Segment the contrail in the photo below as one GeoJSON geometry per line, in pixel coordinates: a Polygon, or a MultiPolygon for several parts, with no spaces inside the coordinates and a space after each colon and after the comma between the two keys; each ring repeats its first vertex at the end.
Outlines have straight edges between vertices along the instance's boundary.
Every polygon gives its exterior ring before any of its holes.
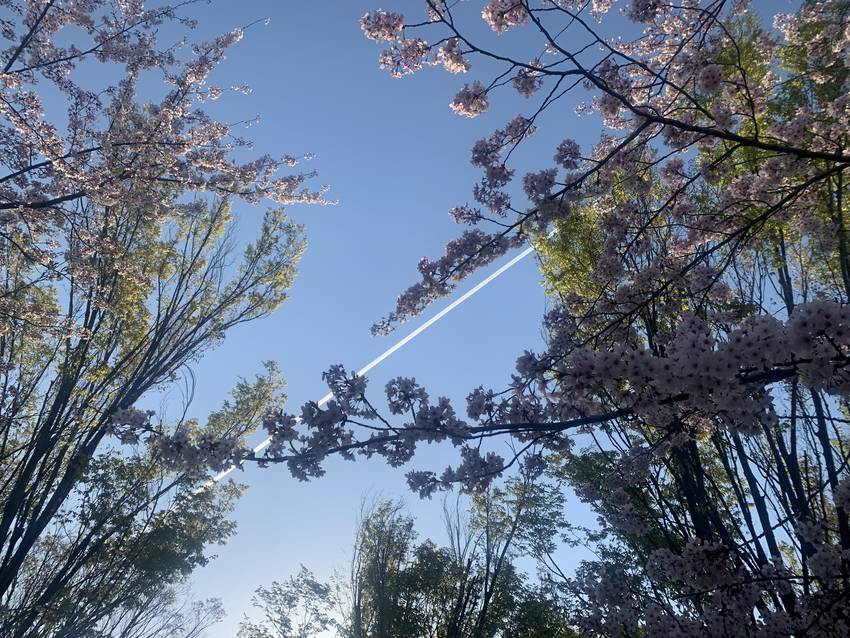
{"type": "MultiPolygon", "coordinates": [[[[387,358],[456,308],[527,256],[534,251],[534,246],[529,246],[521,252],[429,319],[408,334],[356,372],[356,376],[363,376],[387,358]]],[[[238,465],[233,465],[216,475],[197,491],[199,491],[218,482],[237,469],[238,465]]],[[[270,445],[272,437],[268,437],[252,449],[255,454],[260,452],[270,445]]],[[[328,393],[318,401],[318,406],[322,406],[333,398],[333,393],[328,393]]]]}

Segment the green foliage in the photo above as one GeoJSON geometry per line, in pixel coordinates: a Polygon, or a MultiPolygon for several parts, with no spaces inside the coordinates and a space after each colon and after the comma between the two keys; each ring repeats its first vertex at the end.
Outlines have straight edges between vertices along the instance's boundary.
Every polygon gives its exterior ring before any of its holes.
{"type": "Polygon", "coordinates": [[[550,548],[546,541],[560,527],[562,498],[553,486],[536,486],[524,480],[510,481],[505,488],[475,497],[467,510],[445,504],[445,523],[450,539],[449,546],[440,546],[430,540],[419,541],[414,522],[399,502],[379,501],[365,511],[359,526],[349,579],[330,587],[318,583],[306,568],[284,585],[258,589],[254,604],[262,610],[266,621],[257,624],[247,619],[243,622],[239,638],[311,638],[332,627],[341,638],[515,638],[575,638],[557,593],[550,585],[532,584],[512,563],[521,554],[534,556],[533,552],[550,548]],[[303,630],[298,623],[307,618],[321,619],[303,630]]]}
{"type": "Polygon", "coordinates": [[[591,207],[576,206],[566,218],[556,221],[554,235],[534,237],[533,243],[540,260],[544,287],[549,295],[557,295],[564,299],[568,299],[576,295],[592,298],[599,294],[600,290],[590,277],[602,253],[602,234],[599,228],[599,216],[591,207]]]}
{"type": "MultiPolygon", "coordinates": [[[[284,301],[305,245],[300,227],[288,221],[281,209],[267,212],[257,239],[235,260],[234,220],[227,201],[198,202],[190,214],[158,222],[142,212],[116,205],[104,212],[99,229],[79,233],[79,275],[92,284],[55,285],[46,281],[29,287],[30,308],[37,300],[43,313],[66,311],[66,322],[77,326],[69,335],[43,330],[35,339],[31,320],[17,314],[0,336],[0,365],[9,371],[0,389],[5,418],[0,425],[0,499],[6,504],[0,515],[0,602],[10,611],[0,617],[0,634],[23,638],[93,635],[157,608],[166,615],[165,595],[210,558],[205,548],[224,541],[235,531],[228,516],[242,489],[230,483],[194,495],[200,478],[167,473],[142,440],[124,445],[109,436],[110,414],[154,392],[163,392],[184,374],[192,382],[190,366],[236,326],[266,316],[284,301]]],[[[202,434],[242,438],[256,428],[265,414],[281,409],[285,398],[279,369],[268,362],[264,373],[252,380],[238,379],[228,400],[202,424],[183,415],[174,423],[153,423],[159,429],[181,428],[194,437],[202,434]]],[[[6,261],[6,286],[14,286],[26,264],[6,261]]],[[[204,606],[204,619],[219,616],[210,606],[204,606]]],[[[187,624],[200,617],[187,610],[187,624]]]]}
{"type": "Polygon", "coordinates": [[[330,628],[333,622],[327,610],[331,587],[317,581],[312,573],[302,565],[297,575],[282,583],[275,582],[268,588],[259,588],[253,600],[254,606],[262,609],[265,619],[264,623],[255,623],[246,618],[241,622],[238,634],[238,638],[310,638],[330,628]]]}

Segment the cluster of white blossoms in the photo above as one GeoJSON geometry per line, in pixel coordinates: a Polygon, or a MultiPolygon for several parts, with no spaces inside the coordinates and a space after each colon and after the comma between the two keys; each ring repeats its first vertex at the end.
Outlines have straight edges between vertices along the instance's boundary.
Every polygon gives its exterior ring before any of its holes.
{"type": "Polygon", "coordinates": [[[412,38],[398,41],[382,52],[379,57],[379,64],[380,68],[388,71],[392,77],[399,78],[417,71],[427,63],[427,57],[431,50],[427,42],[419,38],[412,38]]]}
{"type": "Polygon", "coordinates": [[[737,571],[729,562],[728,550],[722,543],[702,541],[694,539],[687,543],[680,553],[675,553],[665,549],[657,550],[652,553],[648,566],[648,573],[657,581],[671,580],[681,585],[688,592],[685,596],[686,604],[679,609],[670,604],[660,606],[656,604],[648,606],[645,621],[647,630],[659,635],[684,636],[703,635],[715,637],[726,636],[743,638],[752,634],[740,622],[759,601],[763,593],[759,582],[750,582],[746,573],[737,571]],[[702,612],[696,616],[691,612],[691,604],[697,602],[703,607],[702,612]]]}
{"type": "Polygon", "coordinates": [[[567,170],[573,170],[578,168],[581,157],[581,147],[573,140],[568,138],[564,140],[558,145],[554,158],[555,163],[567,170]]]}
{"type": "Polygon", "coordinates": [[[352,460],[355,453],[366,457],[379,456],[392,466],[400,466],[411,460],[419,442],[432,443],[448,440],[461,449],[462,463],[456,468],[447,468],[439,478],[432,472],[411,472],[408,477],[411,487],[424,496],[459,483],[466,489],[472,491],[480,489],[499,474],[503,466],[502,458],[490,453],[481,454],[478,449],[464,446],[465,442],[473,438],[468,425],[457,417],[448,399],[439,396],[434,402],[414,379],[396,378],[387,383],[385,390],[387,404],[392,415],[407,417],[407,422],[397,426],[387,426],[387,421],[377,413],[366,398],[366,379],[347,372],[341,365],[331,367],[323,376],[336,397],[321,409],[314,401],[303,405],[300,418],[282,412],[266,416],[263,426],[271,440],[263,456],[250,458],[262,464],[285,461],[293,475],[302,481],[323,475],[322,462],[328,455],[337,454],[352,460]],[[358,430],[368,435],[358,439],[358,430]]]}
{"type": "Polygon", "coordinates": [[[702,67],[699,72],[696,80],[698,88],[702,91],[711,94],[715,93],[720,89],[723,78],[722,68],[716,64],[709,64],[702,67]]]}
{"type": "Polygon", "coordinates": [[[538,203],[550,197],[556,184],[556,179],[557,171],[554,169],[545,169],[540,171],[527,173],[523,178],[523,188],[530,201],[538,203]]]}
{"type": "Polygon", "coordinates": [[[850,396],[850,380],[843,357],[850,342],[850,307],[831,302],[816,302],[798,306],[792,314],[787,324],[787,336],[789,348],[797,359],[803,382],[809,387],[842,396],[850,396]]]}
{"type": "Polygon", "coordinates": [[[522,239],[498,234],[490,234],[475,228],[466,231],[458,238],[449,242],[444,256],[436,260],[420,259],[418,267],[423,279],[409,288],[399,296],[394,310],[384,319],[371,328],[373,334],[385,334],[391,331],[394,324],[419,314],[431,302],[444,296],[455,286],[452,280],[460,280],[472,271],[491,262],[522,243],[522,239]]]}
{"type": "Polygon", "coordinates": [[[122,443],[128,445],[136,445],[143,440],[151,455],[167,469],[191,478],[198,479],[210,472],[220,472],[250,456],[250,451],[239,436],[221,436],[206,431],[193,436],[185,427],[179,427],[172,433],[153,426],[151,419],[156,412],[139,410],[133,407],[117,409],[110,416],[107,433],[115,437],[122,443]]]}
{"type": "Polygon", "coordinates": [[[586,598],[590,612],[581,616],[579,629],[591,635],[606,636],[615,636],[622,633],[624,628],[632,628],[639,625],[641,614],[639,605],[630,589],[628,576],[614,567],[607,566],[593,572],[580,575],[575,580],[575,586],[581,590],[586,598]]]}
{"type": "MultiPolygon", "coordinates": [[[[210,74],[244,33],[240,28],[182,49],[162,42],[163,24],[176,23],[189,27],[194,23],[166,1],[152,5],[138,1],[91,0],[69,3],[3,2],[2,36],[8,42],[0,82],[0,116],[4,139],[0,153],[3,167],[0,209],[6,227],[4,235],[33,265],[28,274],[32,281],[63,280],[91,295],[100,262],[91,255],[114,259],[116,274],[131,283],[143,277],[119,253],[126,247],[109,233],[90,233],[86,229],[101,228],[107,210],[132,210],[144,218],[161,224],[193,213],[190,195],[235,198],[254,203],[268,198],[280,204],[324,202],[324,188],[310,189],[305,186],[314,172],[289,172],[297,162],[293,156],[244,156],[251,142],[236,132],[237,125],[219,121],[204,110],[205,104],[239,88],[212,85],[210,74]],[[138,84],[147,72],[162,74],[162,92],[149,93],[143,105],[138,84]],[[44,105],[44,96],[66,107],[57,111],[44,105]],[[99,73],[100,65],[122,72],[99,73]]],[[[42,327],[37,333],[86,338],[86,334],[55,309],[50,313],[38,296],[15,294],[17,306],[0,315],[0,333],[12,316],[42,327]]]]}
{"type": "Polygon", "coordinates": [[[512,79],[512,83],[517,92],[524,97],[530,97],[540,89],[543,85],[543,76],[539,70],[542,65],[539,59],[534,59],[529,63],[528,67],[524,67],[519,70],[516,76],[512,79]]]}
{"type": "Polygon", "coordinates": [[[476,201],[483,205],[491,212],[504,216],[510,205],[510,198],[503,188],[513,179],[514,171],[506,166],[504,156],[519,143],[534,134],[535,128],[529,120],[521,116],[516,116],[502,128],[495,131],[487,137],[476,142],[471,151],[471,164],[483,170],[483,178],[474,186],[473,193],[476,201]]]}
{"type": "Polygon", "coordinates": [[[465,84],[463,88],[456,94],[450,105],[451,109],[457,114],[465,117],[472,118],[486,112],[489,108],[489,104],[487,90],[480,81],[476,80],[471,84],[465,84]]]}
{"type": "Polygon", "coordinates": [[[430,498],[436,491],[448,489],[456,485],[468,493],[483,491],[495,478],[499,477],[504,469],[505,463],[504,458],[493,452],[487,452],[483,454],[477,447],[463,445],[460,450],[462,462],[455,468],[447,467],[439,477],[433,471],[411,471],[406,474],[407,482],[410,489],[422,498],[430,498]]]}
{"type": "MultiPolygon", "coordinates": [[[[420,37],[406,38],[404,20],[401,14],[380,10],[376,10],[363,15],[360,22],[362,32],[368,39],[390,44],[379,56],[379,66],[390,73],[393,77],[400,78],[415,72],[426,66],[442,65],[445,70],[451,73],[464,73],[470,69],[470,63],[465,59],[459,38],[450,38],[433,46],[420,37]]],[[[476,98],[465,94],[466,102],[458,104],[456,111],[471,117],[487,109],[486,91],[476,98]]]]}
{"type": "Polygon", "coordinates": [[[833,493],[833,496],[836,507],[842,508],[845,512],[850,513],[850,474],[847,474],[838,484],[833,493]]]}
{"type": "Polygon", "coordinates": [[[447,468],[440,477],[440,482],[445,485],[450,485],[458,483],[468,492],[480,491],[487,487],[491,481],[501,475],[504,468],[504,459],[499,455],[493,452],[487,452],[483,455],[477,447],[463,445],[460,450],[462,462],[455,468],[447,468]]]}
{"type": "MultiPolygon", "coordinates": [[[[598,396],[612,396],[641,420],[661,426],[692,422],[700,428],[715,422],[735,432],[754,434],[778,421],[767,386],[795,375],[830,392],[847,393],[845,370],[850,339],[850,308],[828,301],[799,305],[786,324],[766,316],[748,318],[723,341],[717,341],[705,322],[692,315],[679,324],[667,343],[666,356],[660,357],[637,345],[599,352],[575,345],[569,330],[561,337],[554,333],[549,352],[539,357],[528,351],[518,358],[514,394],[505,396],[479,387],[467,397],[467,416],[479,425],[474,427],[458,418],[448,399],[440,396],[435,402],[414,379],[398,378],[386,384],[385,395],[390,414],[407,419],[404,424],[390,425],[366,399],[367,379],[347,372],[342,366],[333,366],[323,375],[335,397],[322,409],[314,401],[303,405],[300,417],[282,413],[265,417],[264,426],[272,441],[265,455],[256,458],[234,439],[216,439],[203,435],[193,441],[182,429],[172,435],[155,434],[147,442],[169,468],[198,473],[204,468],[218,470],[248,457],[263,463],[286,461],[293,475],[303,480],[323,475],[322,462],[330,454],[381,456],[394,467],[410,461],[418,443],[448,440],[460,448],[461,464],[438,475],[427,470],[408,473],[410,487],[424,497],[458,483],[469,492],[482,488],[501,472],[506,462],[499,456],[467,444],[480,431],[501,429],[523,441],[532,440],[541,427],[599,409],[598,396]],[[533,388],[548,388],[554,382],[560,390],[537,393],[533,388]]],[[[639,536],[648,530],[629,498],[626,482],[617,489],[583,495],[590,500],[604,500],[609,521],[626,533],[639,536]]],[[[629,462],[622,460],[621,471],[631,467],[639,475],[646,470],[648,459],[688,440],[685,430],[672,426],[666,445],[656,446],[654,453],[639,447],[629,462]]],[[[130,409],[116,414],[116,424],[146,424],[147,414],[130,409]]],[[[850,480],[843,480],[835,491],[834,501],[840,508],[847,504],[850,480]]],[[[568,437],[550,435],[544,444],[552,450],[569,446],[568,437]]],[[[559,311],[552,311],[551,325],[562,328],[559,311]]],[[[826,548],[818,560],[824,563],[832,550],[826,548]]]]}
{"type": "Polygon", "coordinates": [[[360,21],[361,29],[366,38],[376,41],[386,41],[390,42],[395,41],[400,38],[404,28],[404,20],[401,14],[379,10],[375,10],[362,16],[360,21]]]}
{"type": "Polygon", "coordinates": [[[152,453],[168,470],[193,478],[205,476],[210,470],[217,473],[239,464],[244,459],[250,455],[250,451],[239,437],[231,436],[217,436],[209,432],[205,432],[193,438],[185,429],[181,428],[172,434],[156,433],[150,436],[146,441],[152,453]]]}
{"type": "Polygon", "coordinates": [[[118,409],[110,415],[110,421],[113,427],[127,426],[133,428],[140,429],[146,425],[154,414],[154,411],[144,411],[131,407],[118,409]]]}
{"type": "Polygon", "coordinates": [[[678,325],[663,357],[656,356],[645,347],[625,345],[608,350],[577,348],[566,355],[550,351],[548,357],[563,359],[556,372],[561,391],[579,404],[587,403],[600,392],[611,394],[650,422],[672,422],[682,413],[716,416],[732,430],[750,434],[759,432],[763,426],[775,424],[777,418],[767,385],[797,374],[807,386],[841,396],[850,395],[847,370],[850,341],[850,308],[837,303],[824,301],[798,305],[786,325],[768,315],[748,318],[723,341],[717,342],[708,325],[694,315],[688,316],[678,325]]]}
{"type": "Polygon", "coordinates": [[[143,411],[132,407],[122,408],[117,410],[110,415],[107,430],[109,434],[116,437],[124,444],[136,444],[140,439],[140,433],[144,432],[149,425],[151,417],[155,414],[153,411],[143,411]]]}
{"type": "Polygon", "coordinates": [[[437,56],[437,61],[443,65],[444,69],[450,73],[464,73],[468,71],[470,67],[470,63],[464,59],[459,38],[449,38],[443,46],[438,49],[437,56]]]}
{"type": "Polygon", "coordinates": [[[528,13],[523,3],[519,0],[491,0],[484,8],[481,15],[484,20],[494,32],[501,34],[513,27],[522,25],[527,23],[528,19],[528,13]]]}
{"type": "MultiPolygon", "coordinates": [[[[631,0],[627,8],[626,13],[631,20],[638,22],[649,22],[655,19],[660,9],[662,4],[660,0],[631,0]]],[[[610,3],[607,4],[610,8],[610,3]]]]}
{"type": "MultiPolygon", "coordinates": [[[[750,638],[755,635],[776,638],[802,633],[823,638],[845,635],[847,621],[840,611],[828,606],[822,607],[796,595],[792,586],[797,578],[777,556],[762,565],[754,575],[731,563],[729,549],[721,543],[692,539],[677,553],[664,548],[651,552],[645,571],[655,587],[654,591],[636,591],[629,586],[632,577],[610,566],[589,574],[576,583],[590,598],[589,612],[579,618],[579,629],[607,636],[626,635],[630,633],[687,638],[698,636],[709,638],[750,638]],[[783,597],[790,606],[793,599],[795,613],[763,607],[765,595],[783,597]],[[676,599],[661,597],[662,586],[675,582],[684,591],[676,599]],[[758,607],[762,608],[757,631],[741,620],[758,607]]],[[[809,558],[810,566],[818,559],[816,554],[809,558]]],[[[826,585],[830,588],[835,581],[833,575],[826,585]]]]}

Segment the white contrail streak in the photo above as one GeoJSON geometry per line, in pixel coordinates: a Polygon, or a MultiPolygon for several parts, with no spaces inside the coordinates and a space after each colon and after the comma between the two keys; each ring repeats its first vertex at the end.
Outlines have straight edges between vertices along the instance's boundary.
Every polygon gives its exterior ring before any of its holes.
{"type": "MultiPolygon", "coordinates": [[[[533,246],[529,246],[469,290],[375,358],[355,373],[359,376],[363,376],[387,358],[478,292],[535,250],[533,246]]],[[[199,491],[223,479],[235,470],[239,466],[233,465],[215,476],[204,485],[199,491]]],[[[254,453],[258,453],[265,449],[271,442],[270,436],[253,448],[254,453]]],[[[328,393],[317,402],[321,407],[333,398],[333,393],[328,393]]]]}

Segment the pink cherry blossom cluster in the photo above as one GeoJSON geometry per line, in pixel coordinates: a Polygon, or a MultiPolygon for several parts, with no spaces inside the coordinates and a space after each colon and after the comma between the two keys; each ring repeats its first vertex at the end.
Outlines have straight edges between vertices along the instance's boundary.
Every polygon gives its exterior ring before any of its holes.
{"type": "Polygon", "coordinates": [[[118,409],[110,415],[107,430],[109,434],[119,439],[121,443],[131,445],[139,442],[141,433],[149,429],[150,418],[155,414],[153,411],[145,411],[139,410],[133,407],[118,409]]]}
{"type": "Polygon", "coordinates": [[[649,22],[655,19],[662,4],[659,0],[631,0],[626,12],[629,18],[637,22],[649,22]]]}
{"type": "MultiPolygon", "coordinates": [[[[850,315],[845,307],[828,301],[800,306],[786,325],[768,317],[749,318],[723,342],[717,342],[703,321],[691,315],[677,327],[668,344],[668,356],[660,357],[640,348],[603,352],[572,346],[568,355],[554,348],[573,342],[555,338],[552,350],[540,356],[527,352],[517,360],[516,393],[503,397],[480,387],[467,398],[467,415],[481,426],[472,426],[459,419],[446,398],[432,402],[427,392],[412,379],[400,378],[390,381],[385,389],[390,414],[409,418],[403,426],[391,425],[366,398],[367,379],[347,372],[342,366],[333,366],[323,376],[336,397],[323,408],[312,402],[304,405],[299,418],[283,413],[268,416],[263,424],[272,441],[264,456],[256,457],[242,449],[243,456],[266,464],[285,460],[294,476],[303,480],[323,475],[322,462],[329,454],[382,456],[392,465],[401,465],[412,459],[418,442],[433,443],[448,440],[461,449],[461,464],[442,473],[414,471],[408,475],[411,488],[424,496],[457,483],[473,491],[498,476],[506,463],[501,457],[466,445],[481,431],[502,428],[522,441],[533,440],[537,425],[565,420],[599,407],[595,394],[618,395],[618,403],[646,422],[659,424],[712,419],[735,432],[753,435],[765,427],[775,427],[777,418],[767,385],[794,376],[800,367],[811,365],[811,353],[818,343],[830,343],[833,349],[825,365],[833,376],[843,376],[849,342],[850,315]],[[555,382],[559,392],[527,393],[522,388],[546,387],[555,382]],[[357,434],[363,427],[368,435],[363,439],[357,434]]],[[[151,444],[162,458],[175,467],[181,455],[186,457],[183,468],[205,464],[214,470],[238,457],[240,449],[230,440],[215,448],[206,438],[192,444],[184,431],[174,435],[153,437],[151,444]]],[[[641,535],[649,530],[631,501],[625,483],[605,496],[607,519],[624,534],[641,535]]],[[[621,468],[636,478],[647,472],[649,459],[690,439],[671,430],[667,445],[657,446],[653,453],[636,446],[621,468]]],[[[570,446],[561,437],[549,438],[546,443],[552,450],[570,446]]],[[[844,504],[845,483],[836,489],[836,503],[844,504]]],[[[596,500],[604,492],[587,492],[584,497],[596,500]]],[[[555,312],[549,320],[560,328],[555,312]]]]}
{"type": "Polygon", "coordinates": [[[578,144],[573,139],[564,139],[558,146],[554,158],[555,163],[567,170],[574,170],[578,168],[581,157],[581,150],[578,144]]]}
{"type": "Polygon", "coordinates": [[[496,131],[486,138],[476,142],[471,152],[471,164],[483,169],[484,177],[473,189],[474,198],[492,212],[503,216],[510,205],[510,198],[503,188],[513,179],[514,171],[507,167],[503,158],[506,153],[534,133],[535,129],[530,121],[521,116],[516,116],[505,127],[496,131]]]}
{"type": "Polygon", "coordinates": [[[122,444],[135,445],[144,439],[145,444],[153,457],[168,470],[196,479],[205,476],[209,471],[220,472],[250,456],[250,451],[238,436],[220,436],[208,431],[192,435],[183,425],[171,433],[152,425],[151,420],[155,413],[149,410],[145,411],[130,407],[118,409],[110,415],[107,433],[117,438],[122,444]]]}
{"type": "Polygon", "coordinates": [[[375,41],[384,41],[393,42],[399,39],[403,33],[404,25],[404,19],[401,14],[389,12],[381,10],[375,10],[362,16],[360,22],[362,31],[365,37],[375,41]]]}
{"type": "Polygon", "coordinates": [[[247,456],[262,464],[286,462],[292,475],[301,480],[321,476],[324,472],[321,463],[329,454],[339,454],[353,460],[355,452],[366,457],[380,455],[392,466],[404,465],[413,457],[418,442],[436,443],[447,439],[461,448],[461,462],[457,468],[447,468],[439,478],[432,472],[411,472],[408,476],[411,487],[424,496],[456,484],[471,492],[480,489],[500,474],[505,462],[502,458],[490,452],[482,454],[478,449],[463,444],[473,436],[467,424],[457,418],[448,400],[441,396],[433,403],[426,392],[413,379],[399,378],[390,381],[385,388],[387,402],[391,414],[408,417],[409,421],[402,426],[384,428],[388,423],[371,405],[366,398],[366,379],[349,373],[341,366],[333,366],[323,376],[336,397],[324,409],[311,402],[304,405],[299,418],[283,413],[266,416],[263,426],[272,441],[262,457],[247,456]],[[364,438],[357,438],[357,431],[360,427],[370,434],[364,438]],[[378,422],[366,427],[365,422],[378,422]]]}
{"type": "Polygon", "coordinates": [[[459,115],[470,118],[476,117],[487,111],[489,107],[487,89],[477,80],[470,84],[465,84],[463,88],[456,94],[450,105],[451,109],[459,115]]]}
{"type": "Polygon", "coordinates": [[[443,46],[438,49],[437,56],[437,61],[443,65],[444,69],[450,73],[464,73],[468,71],[471,65],[464,57],[459,38],[449,38],[443,46]]]}
{"type": "Polygon", "coordinates": [[[701,68],[697,77],[697,85],[700,90],[711,94],[715,93],[720,89],[723,78],[722,68],[716,64],[708,64],[701,68]]]}
{"type": "Polygon", "coordinates": [[[520,69],[517,74],[512,80],[513,85],[517,92],[524,97],[530,97],[540,89],[543,85],[543,76],[538,70],[541,65],[540,59],[534,59],[527,66],[520,69]]]}
{"type": "MultiPolygon", "coordinates": [[[[182,15],[187,7],[160,3],[150,8],[140,1],[94,0],[68,4],[44,3],[44,7],[17,0],[5,3],[9,18],[3,20],[4,68],[0,76],[0,162],[5,167],[0,179],[0,213],[4,226],[4,247],[14,252],[27,263],[31,283],[43,280],[61,281],[89,291],[96,277],[92,255],[105,256],[113,262],[119,275],[134,283],[142,276],[121,260],[122,246],[108,233],[88,232],[131,210],[161,224],[193,213],[185,195],[205,193],[254,203],[267,198],[282,204],[325,202],[323,189],[306,187],[314,172],[290,172],[299,160],[293,156],[235,159],[251,144],[233,126],[214,119],[204,109],[205,102],[219,99],[227,90],[210,83],[210,74],[244,35],[240,28],[184,49],[165,39],[179,31],[194,28],[194,21],[182,15]],[[141,94],[140,80],[149,75],[162,77],[165,90],[160,94],[141,94]],[[59,113],[44,100],[47,94],[57,96],[63,107],[59,113]],[[83,75],[100,83],[84,86],[76,80],[83,75]],[[99,73],[100,66],[119,71],[115,73],[99,73]]],[[[0,330],[15,317],[37,316],[42,333],[79,337],[84,335],[79,328],[30,300],[19,299],[0,316],[0,330]]]]}
{"type": "Polygon", "coordinates": [[[389,72],[391,76],[398,78],[415,72],[422,68],[427,61],[427,57],[431,51],[431,47],[422,38],[413,38],[398,41],[382,52],[379,58],[379,66],[389,72]]]}
{"type": "Polygon", "coordinates": [[[753,435],[778,422],[773,401],[765,385],[797,373],[806,385],[842,397],[850,396],[847,374],[850,319],[848,307],[832,302],[817,302],[797,307],[786,325],[767,316],[748,318],[722,342],[716,342],[707,324],[693,315],[685,316],[667,345],[667,355],[659,358],[646,348],[622,346],[604,352],[580,346],[566,355],[551,351],[548,356],[562,361],[557,368],[558,385],[577,402],[584,403],[602,392],[619,397],[618,404],[630,406],[649,422],[673,422],[682,414],[717,416],[729,429],[753,435]]]}
{"type": "Polygon", "coordinates": [[[446,255],[436,260],[432,261],[422,257],[418,266],[423,281],[412,286],[399,296],[396,307],[387,318],[371,327],[374,334],[389,333],[395,323],[417,315],[432,301],[446,295],[454,286],[449,279],[462,279],[470,272],[502,256],[511,248],[519,245],[519,240],[498,234],[487,234],[476,228],[465,231],[460,237],[446,245],[446,255]]]}
{"type": "Polygon", "coordinates": [[[172,434],[158,433],[149,437],[146,442],[153,456],[167,469],[176,473],[191,477],[203,477],[210,470],[217,473],[239,463],[250,455],[250,451],[238,437],[220,436],[205,431],[196,437],[191,436],[185,429],[181,428],[172,434]]]}
{"type": "Polygon", "coordinates": [[[482,12],[482,17],[492,30],[500,34],[513,27],[525,24],[528,20],[528,13],[522,0],[491,0],[485,7],[482,12]]]}
{"type": "MultiPolygon", "coordinates": [[[[457,38],[448,38],[441,44],[432,46],[422,38],[406,38],[404,34],[404,18],[402,14],[378,10],[362,15],[360,23],[364,36],[374,41],[390,43],[388,47],[379,55],[379,66],[397,79],[415,72],[426,66],[442,65],[445,70],[451,73],[464,73],[469,70],[470,64],[464,57],[461,40],[457,38]]],[[[471,118],[487,109],[486,91],[475,93],[477,87],[473,86],[461,92],[452,104],[452,109],[471,118]]],[[[429,4],[429,14],[435,19],[439,19],[439,12],[429,4]]]]}

